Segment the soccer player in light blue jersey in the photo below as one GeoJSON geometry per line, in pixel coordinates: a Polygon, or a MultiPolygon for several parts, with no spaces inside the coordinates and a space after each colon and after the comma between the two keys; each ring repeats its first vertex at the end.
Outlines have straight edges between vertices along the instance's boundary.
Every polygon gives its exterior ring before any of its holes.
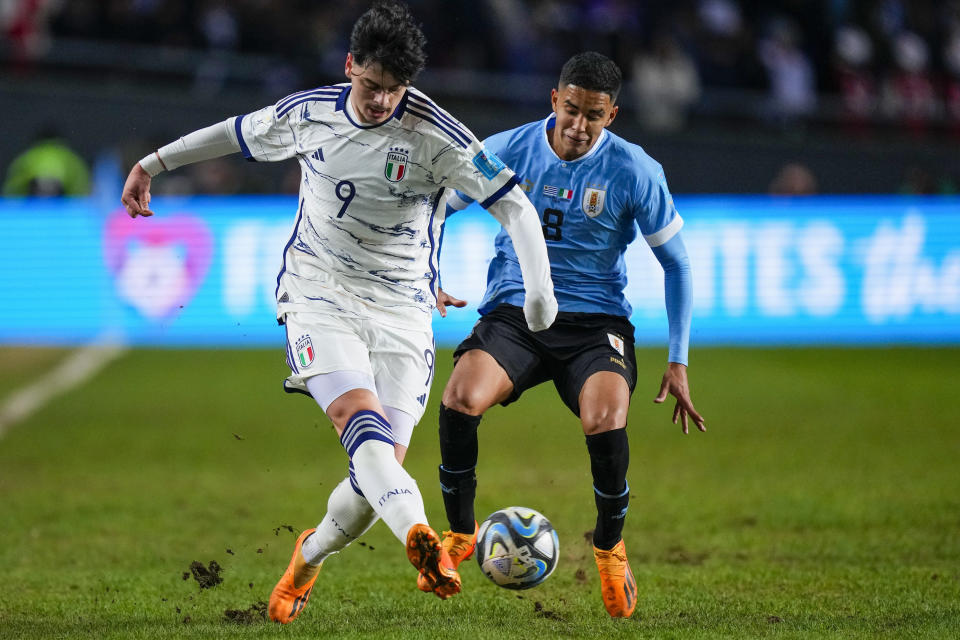
{"type": "MultiPolygon", "coordinates": [[[[477,430],[483,413],[494,404],[510,404],[527,389],[551,379],[565,404],[580,418],[590,458],[597,517],[593,540],[604,604],[611,617],[630,617],[636,605],[637,590],[621,535],[630,495],[626,479],[629,454],[626,426],[630,399],[637,378],[631,308],[623,293],[627,280],[623,253],[640,233],[663,267],[669,331],[668,365],[654,402],[663,403],[669,393],[677,399],[672,418],[688,434],[690,419],[703,432],[704,420],[691,401],[686,372],[691,312],[691,279],[688,257],[681,234],[682,220],[674,205],[661,166],[639,147],[606,130],[617,114],[616,100],[622,79],[618,66],[605,56],[591,52],[576,55],[563,66],[558,87],[551,92],[553,112],[548,118],[491,136],[486,143],[517,175],[540,216],[560,313],[550,329],[535,334],[525,326],[521,309],[525,299],[517,256],[509,235],[501,231],[496,239],[496,255],[489,267],[487,289],[479,309],[481,316],[471,334],[455,349],[455,367],[443,393],[439,424],[441,454],[440,481],[451,531],[442,541],[455,566],[472,554],[476,539],[474,504],[478,450],[477,430]]],[[[451,208],[464,208],[471,200],[459,193],[449,202],[451,208]]],[[[439,303],[463,304],[444,294],[439,303]]]]}

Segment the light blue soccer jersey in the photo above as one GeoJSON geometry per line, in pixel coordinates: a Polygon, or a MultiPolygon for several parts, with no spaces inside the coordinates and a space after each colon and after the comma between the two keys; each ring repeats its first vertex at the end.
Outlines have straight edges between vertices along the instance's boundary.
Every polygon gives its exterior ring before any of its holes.
{"type": "MultiPolygon", "coordinates": [[[[639,147],[606,130],[587,154],[573,161],[562,161],[548,144],[547,136],[552,130],[555,120],[552,114],[549,118],[494,135],[485,141],[485,146],[515,171],[522,187],[540,215],[548,250],[556,297],[561,311],[602,313],[630,317],[632,310],[623,293],[627,280],[623,254],[639,231],[651,246],[661,246],[678,232],[683,223],[674,205],[661,166],[639,147]]],[[[496,255],[489,267],[487,290],[480,307],[482,314],[503,303],[523,305],[523,283],[518,261],[509,235],[503,229],[495,239],[496,255]]]]}
{"type": "MultiPolygon", "coordinates": [[[[677,256],[683,263],[678,279],[668,272],[667,304],[670,321],[671,361],[686,363],[689,328],[690,290],[685,248],[677,235],[683,224],[667,185],[662,167],[639,147],[605,129],[588,153],[573,161],[560,160],[547,141],[556,121],[552,113],[548,118],[490,136],[484,145],[516,173],[518,180],[540,216],[548,251],[555,295],[561,312],[588,312],[630,317],[632,309],[623,292],[627,282],[624,253],[639,232],[663,264],[669,264],[677,256]]],[[[489,266],[486,292],[478,311],[484,315],[503,303],[523,306],[524,292],[521,271],[510,236],[502,228],[495,241],[496,254],[489,266]]],[[[459,208],[471,200],[459,192],[451,208],[459,208]]]]}

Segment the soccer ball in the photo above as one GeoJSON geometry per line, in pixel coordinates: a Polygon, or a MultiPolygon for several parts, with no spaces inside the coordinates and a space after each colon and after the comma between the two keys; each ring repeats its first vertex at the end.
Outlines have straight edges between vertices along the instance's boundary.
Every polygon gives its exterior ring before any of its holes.
{"type": "Polygon", "coordinates": [[[496,511],[486,518],[479,527],[476,545],[476,556],[482,572],[493,582],[499,586],[517,590],[531,588],[541,583],[553,572],[557,565],[559,546],[557,534],[550,522],[541,514],[533,509],[513,506],[496,511]]]}

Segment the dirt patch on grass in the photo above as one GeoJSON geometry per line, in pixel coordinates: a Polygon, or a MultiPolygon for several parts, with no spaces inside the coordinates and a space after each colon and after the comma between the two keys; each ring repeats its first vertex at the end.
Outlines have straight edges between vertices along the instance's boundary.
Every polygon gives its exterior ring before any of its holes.
{"type": "Polygon", "coordinates": [[[709,553],[705,552],[693,552],[688,550],[681,546],[675,546],[668,549],[665,557],[665,561],[670,564],[700,566],[709,557],[709,553]]]}
{"type": "Polygon", "coordinates": [[[554,611],[545,609],[541,602],[534,602],[534,610],[535,614],[541,617],[548,619],[560,621],[564,621],[561,615],[554,611]]]}
{"type": "Polygon", "coordinates": [[[236,624],[250,625],[255,623],[266,622],[268,619],[267,614],[268,604],[262,600],[253,603],[246,609],[226,609],[224,612],[225,619],[236,624]]]}

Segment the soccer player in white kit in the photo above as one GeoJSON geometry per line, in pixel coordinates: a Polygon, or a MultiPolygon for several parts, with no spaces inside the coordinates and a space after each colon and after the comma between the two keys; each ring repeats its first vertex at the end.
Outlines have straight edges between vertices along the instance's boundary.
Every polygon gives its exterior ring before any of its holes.
{"type": "Polygon", "coordinates": [[[381,517],[407,549],[407,556],[431,591],[444,599],[460,591],[460,578],[429,524],[417,484],[401,465],[414,427],[423,414],[433,375],[434,353],[431,320],[437,294],[439,240],[445,216],[445,190],[456,189],[469,194],[489,210],[513,237],[526,285],[525,318],[531,330],[547,329],[558,311],[538,215],[517,184],[517,177],[494,155],[486,151],[469,130],[409,84],[423,67],[425,38],[405,5],[389,1],[377,3],[355,23],[345,64],[346,83],[295,93],[268,107],[195,131],[143,158],[130,170],[121,199],[131,216],[150,216],[150,179],[161,171],[236,152],[258,162],[299,158],[302,176],[295,228],[285,248],[277,288],[278,320],[286,327],[289,375],[285,388],[311,394],[331,420],[350,459],[349,474],[331,493],[323,521],[299,535],[289,566],[271,594],[268,613],[276,622],[289,623],[303,611],[324,558],[346,547],[381,517]]]}

